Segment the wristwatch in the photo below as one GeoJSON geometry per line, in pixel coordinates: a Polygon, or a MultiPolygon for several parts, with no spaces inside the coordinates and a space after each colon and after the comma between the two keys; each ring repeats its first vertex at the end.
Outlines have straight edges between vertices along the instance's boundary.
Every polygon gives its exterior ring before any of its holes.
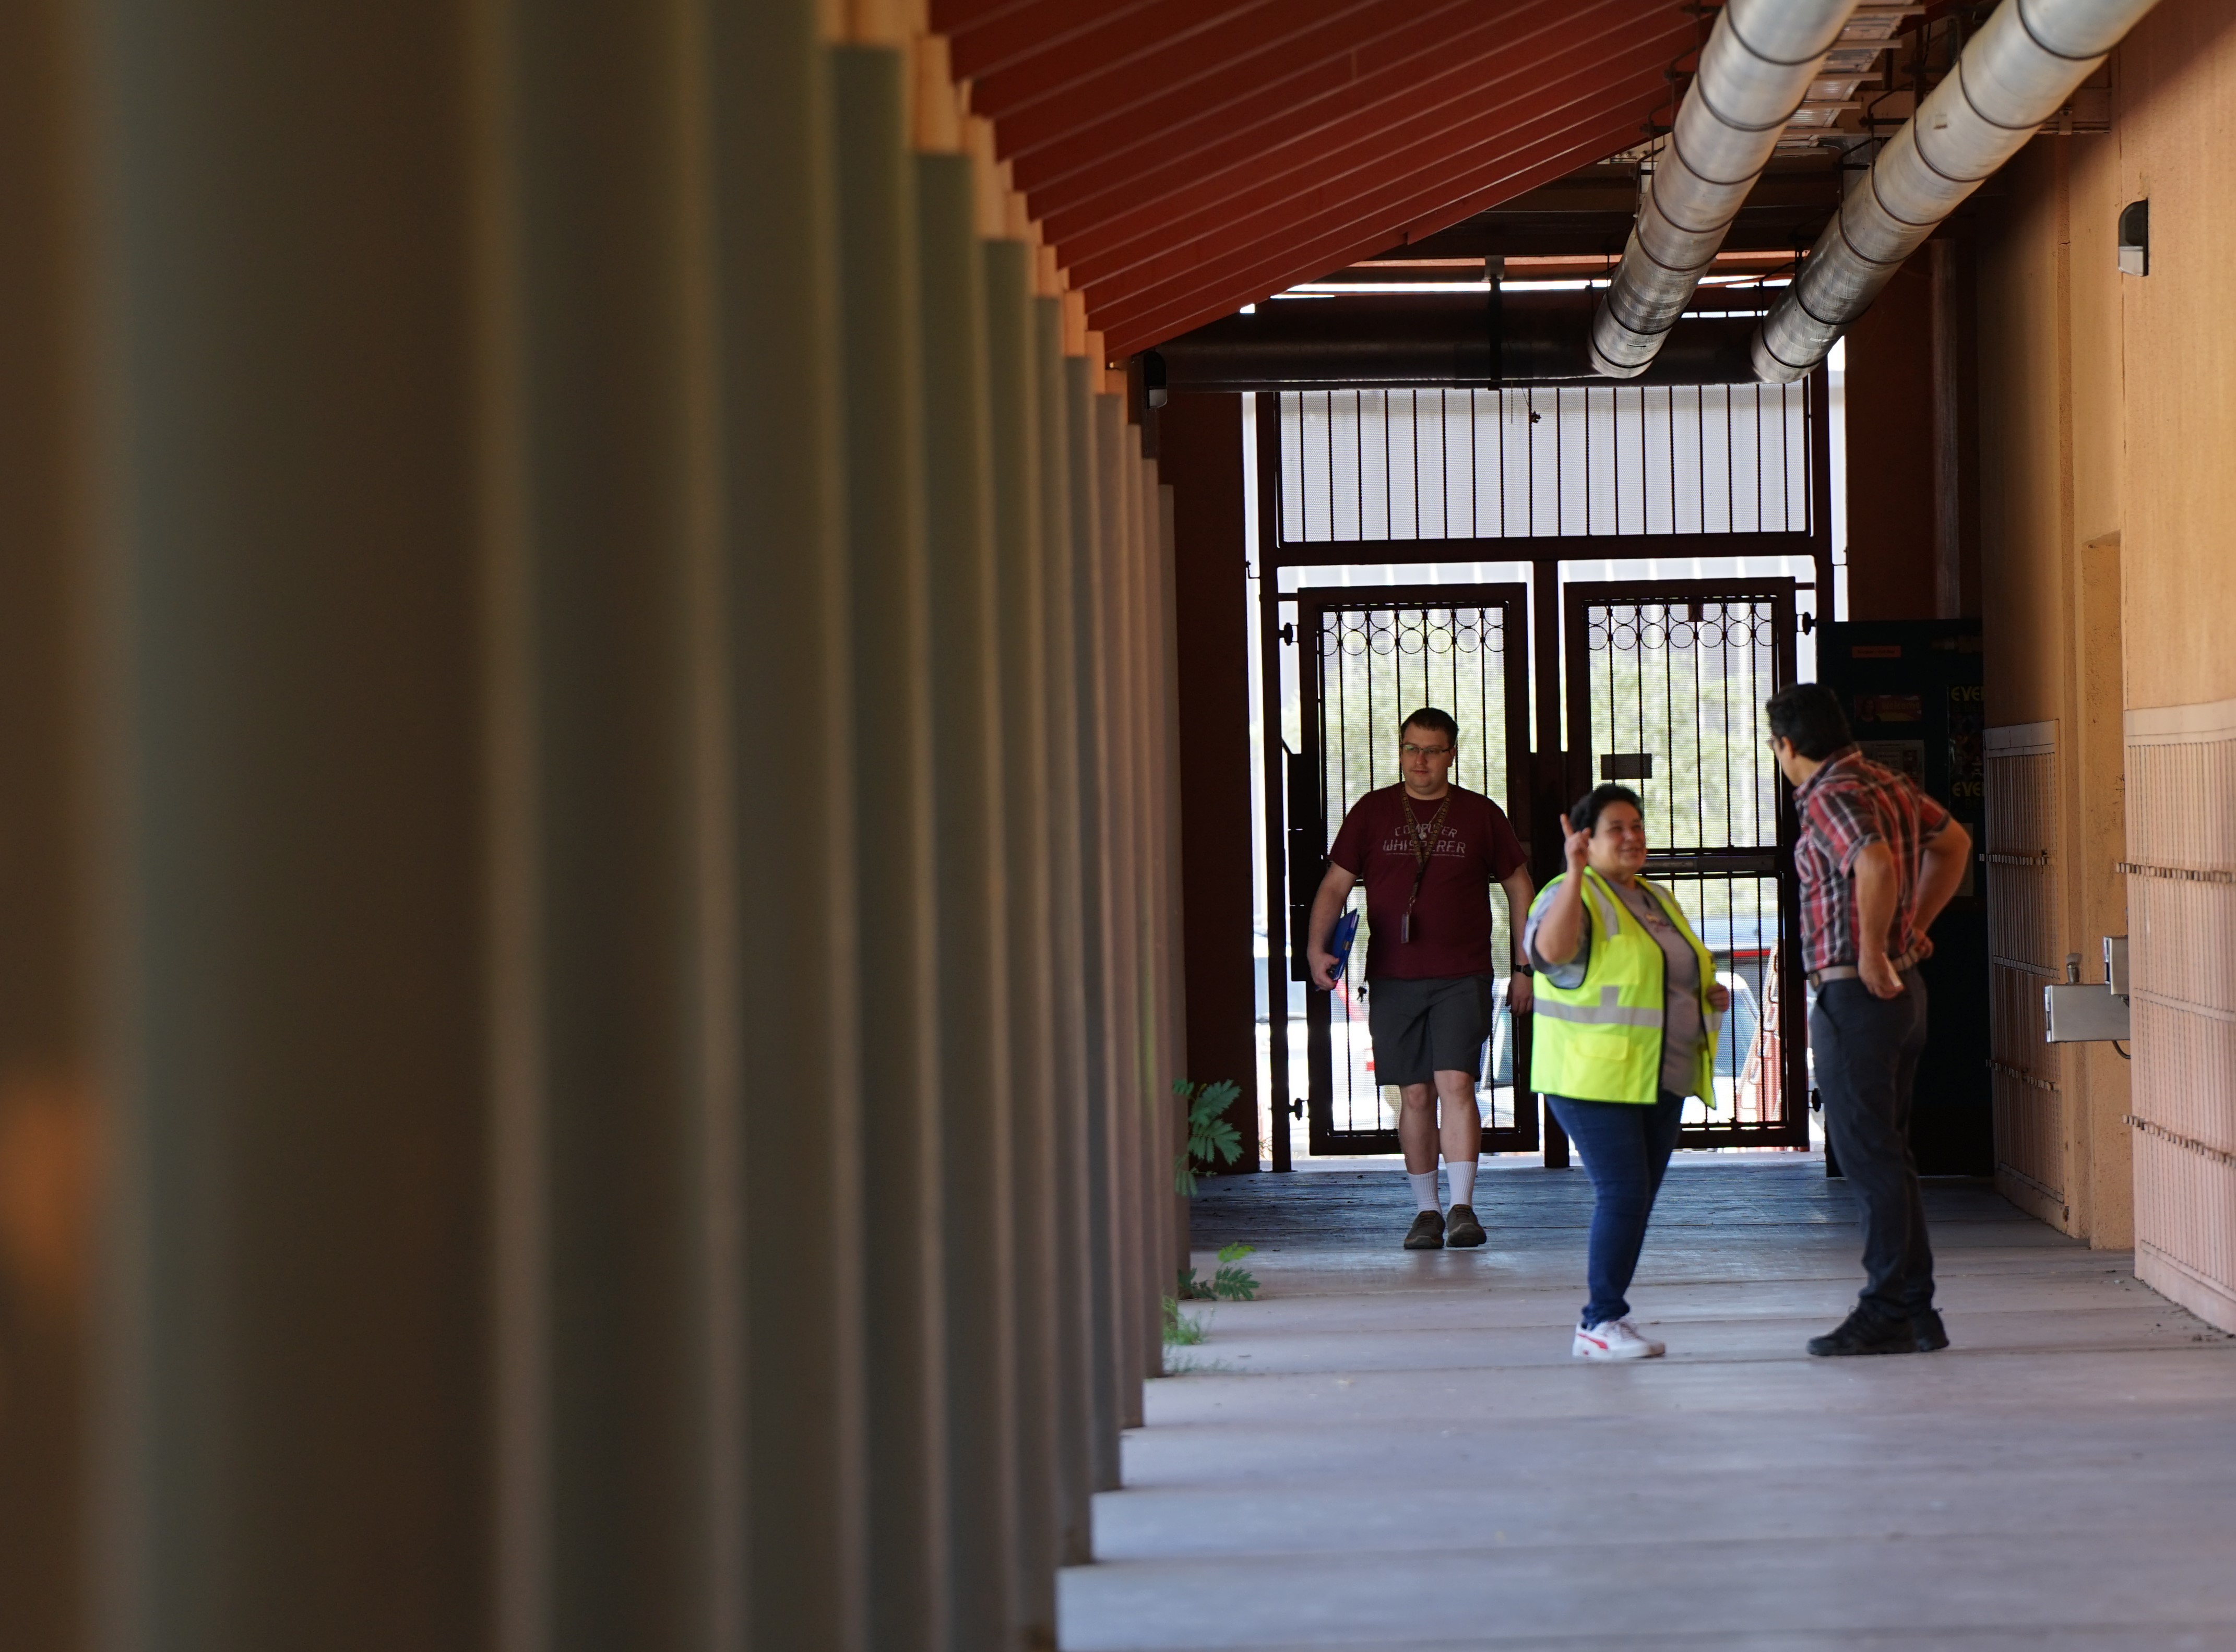
{"type": "Polygon", "coordinates": [[[1516,962],[1511,966],[1510,974],[1525,976],[1534,976],[1534,967],[1527,962],[1516,962]]]}

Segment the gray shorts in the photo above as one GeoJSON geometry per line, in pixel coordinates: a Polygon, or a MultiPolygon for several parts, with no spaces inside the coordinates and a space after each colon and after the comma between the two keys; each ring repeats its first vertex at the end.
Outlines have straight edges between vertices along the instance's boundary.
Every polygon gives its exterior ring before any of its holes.
{"type": "Polygon", "coordinates": [[[1368,983],[1368,1015],[1377,1081],[1382,1085],[1432,1084],[1436,1071],[1464,1071],[1480,1081],[1483,1051],[1494,1021],[1495,990],[1491,975],[1424,979],[1375,978],[1368,983]]]}

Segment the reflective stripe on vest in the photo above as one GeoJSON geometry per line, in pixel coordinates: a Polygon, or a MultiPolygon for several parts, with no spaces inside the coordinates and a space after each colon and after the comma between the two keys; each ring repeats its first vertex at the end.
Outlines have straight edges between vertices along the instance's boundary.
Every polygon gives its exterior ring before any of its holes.
{"type": "MultiPolygon", "coordinates": [[[[1563,990],[1541,974],[1536,984],[1530,1086],[1541,1092],[1579,1099],[1651,1105],[1660,1094],[1667,963],[1661,947],[1598,876],[1587,869],[1583,890],[1591,935],[1585,981],[1563,990]]],[[[1707,987],[1715,980],[1713,961],[1674,899],[1640,880],[1695,953],[1703,990],[1702,1036],[1691,1094],[1711,1095],[1717,1028],[1706,1004],[1707,987]]]]}
{"type": "Polygon", "coordinates": [[[1651,1027],[1659,1031],[1665,1017],[1661,1010],[1621,1006],[1618,1001],[1619,989],[1613,986],[1602,986],[1597,1005],[1574,1004],[1549,999],[1536,1012],[1553,1019],[1578,1023],[1651,1027]]]}

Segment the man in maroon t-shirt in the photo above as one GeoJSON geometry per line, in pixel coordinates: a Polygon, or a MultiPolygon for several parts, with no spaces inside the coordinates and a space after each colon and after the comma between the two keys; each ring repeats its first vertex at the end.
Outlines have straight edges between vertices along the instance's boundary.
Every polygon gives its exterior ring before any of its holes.
{"type": "Polygon", "coordinates": [[[1448,783],[1457,742],[1457,724],[1441,710],[1424,708],[1409,716],[1400,729],[1402,783],[1369,792],[1351,808],[1336,837],[1310,919],[1307,953],[1313,983],[1334,987],[1331,934],[1355,882],[1365,880],[1370,942],[1364,968],[1377,1078],[1402,1090],[1399,1134],[1417,1212],[1404,1243],[1408,1249],[1479,1246],[1486,1236],[1471,1205],[1481,1134],[1476,1092],[1496,1005],[1490,884],[1498,882],[1506,892],[1514,948],[1511,1006],[1517,1015],[1530,1009],[1529,968],[1517,949],[1534,892],[1522,850],[1501,807],[1486,796],[1448,783]],[[1452,1187],[1450,1226],[1439,1210],[1436,1175],[1439,1139],[1452,1187]]]}

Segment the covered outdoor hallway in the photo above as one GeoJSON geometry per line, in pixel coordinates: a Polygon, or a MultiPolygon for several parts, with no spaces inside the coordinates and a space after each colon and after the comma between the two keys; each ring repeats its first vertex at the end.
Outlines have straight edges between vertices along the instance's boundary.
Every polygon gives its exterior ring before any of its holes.
{"type": "Polygon", "coordinates": [[[1124,1488],[1095,1499],[1095,1564],[1064,1574],[1060,1603],[1066,1652],[1358,1648],[1398,1652],[1636,1646],[1837,1652],[1882,1648],[2088,1651],[2236,1646],[2236,1507],[2226,1469],[2236,1450],[2236,1341],[2136,1282],[2130,1257],[2071,1241],[2014,1209],[1986,1183],[1949,1177],[1928,1184],[1950,1349],[1927,1356],[1812,1361],[1801,1343],[1839,1318],[1860,1279],[1850,1196],[1815,1154],[1679,1157],[1668,1175],[1633,1297],[1637,1321],[1670,1347],[1665,1360],[1585,1367],[1568,1358],[1591,1200],[1585,1176],[1502,1159],[1479,1188],[1490,1243],[1477,1252],[1404,1253],[1395,1243],[1409,1213],[1404,1184],[1384,1162],[1338,1161],[1292,1177],[1229,1178],[1198,1198],[1194,1244],[1252,1243],[1261,1299],[1210,1308],[1206,1341],[1174,1353],[1180,1373],[1150,1385],[1146,1426],[1126,1437],[1124,1488]]]}
{"type": "Polygon", "coordinates": [[[2193,0],[0,0],[0,1652],[1009,1652],[1227,1646],[2236,1646],[2236,3],[2193,0]],[[1638,788],[1654,879],[1678,891],[1733,1008],[1690,1110],[1638,1300],[1671,1356],[1641,1370],[1570,1362],[1588,1188],[1537,1084],[1503,898],[1463,939],[1487,1035],[1485,1250],[1405,1257],[1396,1091],[1376,1072],[1360,984],[1308,986],[1311,904],[1345,811],[1396,778],[1403,711],[1457,720],[1453,783],[1504,811],[1534,894],[1562,868],[1565,811],[1604,779],[1638,788]],[[1934,1184],[1953,1347],[1927,1358],[1807,1361],[1858,1276],[1844,1192],[1817,1157],[1795,805],[1762,737],[1766,698],[1810,680],[1838,697],[1864,751],[1940,798],[1980,850],[1936,925],[1912,1146],[1934,1184]],[[1190,1347],[1160,1334],[1224,1241],[1264,1282],[1190,1347]]]}

